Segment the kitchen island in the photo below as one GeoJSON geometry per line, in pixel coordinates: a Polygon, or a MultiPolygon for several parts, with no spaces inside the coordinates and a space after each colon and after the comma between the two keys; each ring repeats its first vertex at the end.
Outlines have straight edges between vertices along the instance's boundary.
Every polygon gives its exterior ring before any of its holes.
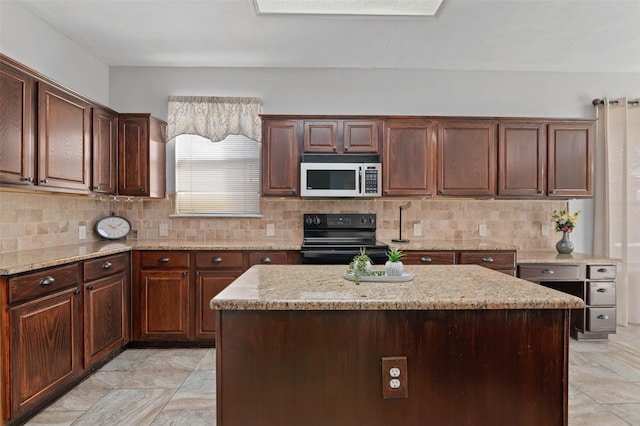
{"type": "Polygon", "coordinates": [[[248,270],[209,303],[216,310],[217,332],[217,424],[222,426],[256,424],[267,425],[461,425],[494,424],[567,425],[569,309],[584,306],[579,298],[474,265],[410,266],[414,280],[396,283],[366,282],[356,285],[343,277],[345,266],[321,265],[257,265],[248,270]]]}

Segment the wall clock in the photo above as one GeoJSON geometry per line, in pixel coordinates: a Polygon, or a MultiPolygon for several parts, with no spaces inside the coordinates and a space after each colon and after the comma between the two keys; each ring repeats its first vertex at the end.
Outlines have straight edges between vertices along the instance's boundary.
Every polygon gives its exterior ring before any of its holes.
{"type": "Polygon", "coordinates": [[[102,238],[110,240],[116,240],[125,238],[128,235],[132,228],[131,223],[126,218],[113,214],[111,216],[105,217],[98,220],[95,225],[95,233],[102,238]]]}

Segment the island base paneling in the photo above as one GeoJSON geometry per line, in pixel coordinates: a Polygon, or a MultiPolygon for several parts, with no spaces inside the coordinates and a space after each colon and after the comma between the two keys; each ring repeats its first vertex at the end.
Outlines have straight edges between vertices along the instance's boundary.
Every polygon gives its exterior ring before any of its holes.
{"type": "Polygon", "coordinates": [[[567,418],[569,312],[563,309],[528,310],[338,311],[282,311],[224,310],[215,313],[218,325],[217,366],[217,425],[224,426],[254,424],[285,425],[426,425],[497,424],[540,425],[567,425],[567,418]],[[381,365],[382,357],[406,356],[408,398],[383,399],[381,365]]]}

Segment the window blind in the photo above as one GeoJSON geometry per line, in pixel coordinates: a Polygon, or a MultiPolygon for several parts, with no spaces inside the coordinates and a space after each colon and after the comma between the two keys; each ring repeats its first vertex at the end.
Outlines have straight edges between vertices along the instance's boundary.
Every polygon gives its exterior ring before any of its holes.
{"type": "Polygon", "coordinates": [[[212,142],[208,139],[195,135],[178,135],[176,139],[175,147],[176,183],[176,215],[205,215],[250,216],[260,214],[260,143],[240,135],[231,135],[219,142],[212,142]]]}

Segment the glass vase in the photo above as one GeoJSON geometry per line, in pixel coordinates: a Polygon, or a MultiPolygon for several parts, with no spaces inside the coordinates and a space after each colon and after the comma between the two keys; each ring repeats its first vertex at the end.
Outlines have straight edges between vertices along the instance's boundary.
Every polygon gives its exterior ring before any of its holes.
{"type": "Polygon", "coordinates": [[[563,235],[561,239],[556,243],[556,250],[561,254],[569,254],[573,252],[574,248],[574,244],[570,241],[569,237],[569,233],[567,231],[563,231],[563,235]]]}

